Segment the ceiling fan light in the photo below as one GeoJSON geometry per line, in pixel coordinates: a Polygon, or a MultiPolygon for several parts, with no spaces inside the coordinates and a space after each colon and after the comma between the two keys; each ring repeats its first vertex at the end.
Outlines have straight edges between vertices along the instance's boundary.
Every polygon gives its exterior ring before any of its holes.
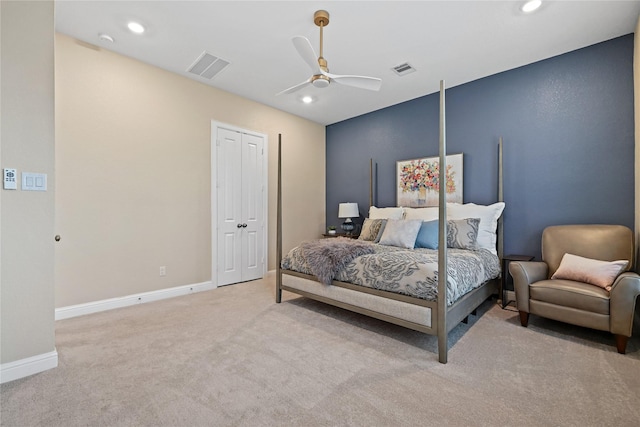
{"type": "Polygon", "coordinates": [[[330,82],[330,81],[326,76],[322,75],[318,76],[313,76],[315,77],[312,82],[313,86],[317,88],[325,88],[329,86],[330,82]]]}

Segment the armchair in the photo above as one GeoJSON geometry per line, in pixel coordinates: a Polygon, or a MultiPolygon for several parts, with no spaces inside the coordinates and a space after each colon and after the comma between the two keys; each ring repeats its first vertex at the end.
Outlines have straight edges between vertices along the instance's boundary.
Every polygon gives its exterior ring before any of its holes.
{"type": "Polygon", "coordinates": [[[629,271],[633,266],[634,254],[633,233],[628,227],[617,225],[564,225],[547,227],[542,233],[542,262],[510,262],[509,271],[513,277],[517,308],[522,326],[527,327],[530,313],[536,315],[584,327],[611,332],[615,336],[617,350],[621,355],[625,353],[628,340],[632,333],[636,300],[640,292],[640,275],[629,271]],[[601,287],[580,281],[552,278],[560,265],[565,253],[603,261],[627,260],[628,264],[621,274],[617,276],[609,291],[601,287]]]}

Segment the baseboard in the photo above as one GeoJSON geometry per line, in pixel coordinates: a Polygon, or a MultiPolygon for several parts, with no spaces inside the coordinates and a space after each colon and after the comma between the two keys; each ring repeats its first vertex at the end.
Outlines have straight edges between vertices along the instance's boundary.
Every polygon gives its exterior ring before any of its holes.
{"type": "Polygon", "coordinates": [[[8,363],[0,365],[0,384],[12,381],[51,369],[58,367],[58,354],[56,349],[54,351],[8,363]]]}
{"type": "Polygon", "coordinates": [[[55,320],[61,320],[93,313],[145,303],[186,295],[192,293],[205,291],[217,288],[211,281],[201,283],[176,287],[119,297],[81,304],[58,308],[55,311],[55,320]]]}

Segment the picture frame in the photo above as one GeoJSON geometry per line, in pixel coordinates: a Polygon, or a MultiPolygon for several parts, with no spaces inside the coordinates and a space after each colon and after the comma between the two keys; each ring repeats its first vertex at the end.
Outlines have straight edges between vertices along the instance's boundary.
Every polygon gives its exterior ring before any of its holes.
{"type": "MultiPolygon", "coordinates": [[[[397,199],[397,206],[410,207],[427,207],[439,205],[439,157],[426,157],[407,160],[397,161],[396,185],[397,199]]],[[[446,155],[447,173],[447,192],[446,199],[448,203],[463,203],[463,154],[446,155]]]]}

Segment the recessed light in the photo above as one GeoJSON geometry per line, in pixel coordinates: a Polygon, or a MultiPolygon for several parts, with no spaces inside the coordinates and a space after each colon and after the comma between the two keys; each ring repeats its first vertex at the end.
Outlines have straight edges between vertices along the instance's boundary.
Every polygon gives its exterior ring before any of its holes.
{"type": "Polygon", "coordinates": [[[99,34],[99,38],[102,42],[103,41],[111,43],[114,43],[114,38],[107,34],[99,34]]]}
{"type": "Polygon", "coordinates": [[[306,104],[312,103],[313,101],[313,97],[309,96],[305,96],[302,98],[302,102],[306,104]]]}
{"type": "Polygon", "coordinates": [[[137,34],[142,34],[145,30],[144,26],[138,22],[132,21],[128,23],[127,26],[131,31],[137,34]]]}
{"type": "Polygon", "coordinates": [[[542,2],[542,0],[530,0],[525,3],[521,8],[522,11],[526,13],[530,13],[536,10],[541,6],[542,2]]]}

